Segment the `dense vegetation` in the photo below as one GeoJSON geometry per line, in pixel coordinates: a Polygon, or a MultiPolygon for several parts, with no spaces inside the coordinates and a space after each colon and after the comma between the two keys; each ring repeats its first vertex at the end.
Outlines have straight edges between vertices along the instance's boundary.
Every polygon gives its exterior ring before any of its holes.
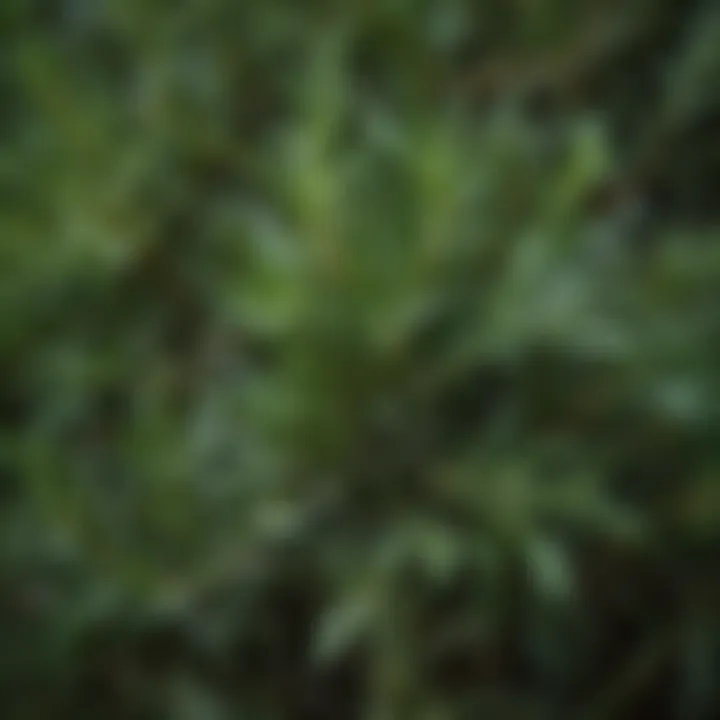
{"type": "Polygon", "coordinates": [[[716,0],[237,0],[2,0],[0,17],[0,714],[8,720],[226,720],[499,720],[720,719],[720,17],[716,0]]]}

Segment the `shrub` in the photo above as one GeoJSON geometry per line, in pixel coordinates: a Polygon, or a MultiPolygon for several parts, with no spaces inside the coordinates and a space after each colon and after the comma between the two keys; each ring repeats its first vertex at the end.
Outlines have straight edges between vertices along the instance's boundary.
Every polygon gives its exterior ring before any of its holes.
{"type": "Polygon", "coordinates": [[[387,2],[82,1],[6,2],[1,10],[2,192],[0,219],[1,456],[0,608],[2,704],[7,718],[251,718],[413,720],[463,718],[709,718],[717,716],[719,455],[718,446],[720,253],[716,191],[720,168],[717,136],[720,16],[713,2],[387,2]]]}

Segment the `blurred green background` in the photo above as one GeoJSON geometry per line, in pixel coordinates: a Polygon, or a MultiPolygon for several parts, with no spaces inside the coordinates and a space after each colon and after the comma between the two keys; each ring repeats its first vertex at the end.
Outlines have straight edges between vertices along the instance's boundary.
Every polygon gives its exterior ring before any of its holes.
{"type": "Polygon", "coordinates": [[[720,8],[716,0],[4,0],[0,5],[0,714],[8,720],[587,720],[720,718],[720,8]]]}

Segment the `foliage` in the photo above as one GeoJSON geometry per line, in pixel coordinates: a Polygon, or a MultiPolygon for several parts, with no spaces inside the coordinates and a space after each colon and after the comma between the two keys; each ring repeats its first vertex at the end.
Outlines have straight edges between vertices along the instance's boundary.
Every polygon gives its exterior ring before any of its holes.
{"type": "Polygon", "coordinates": [[[720,332],[719,155],[720,17],[716,3],[684,0],[324,1],[5,0],[0,8],[1,55],[0,254],[0,488],[0,702],[6,718],[352,719],[714,718],[720,706],[720,589],[714,562],[720,549],[720,332]]]}

